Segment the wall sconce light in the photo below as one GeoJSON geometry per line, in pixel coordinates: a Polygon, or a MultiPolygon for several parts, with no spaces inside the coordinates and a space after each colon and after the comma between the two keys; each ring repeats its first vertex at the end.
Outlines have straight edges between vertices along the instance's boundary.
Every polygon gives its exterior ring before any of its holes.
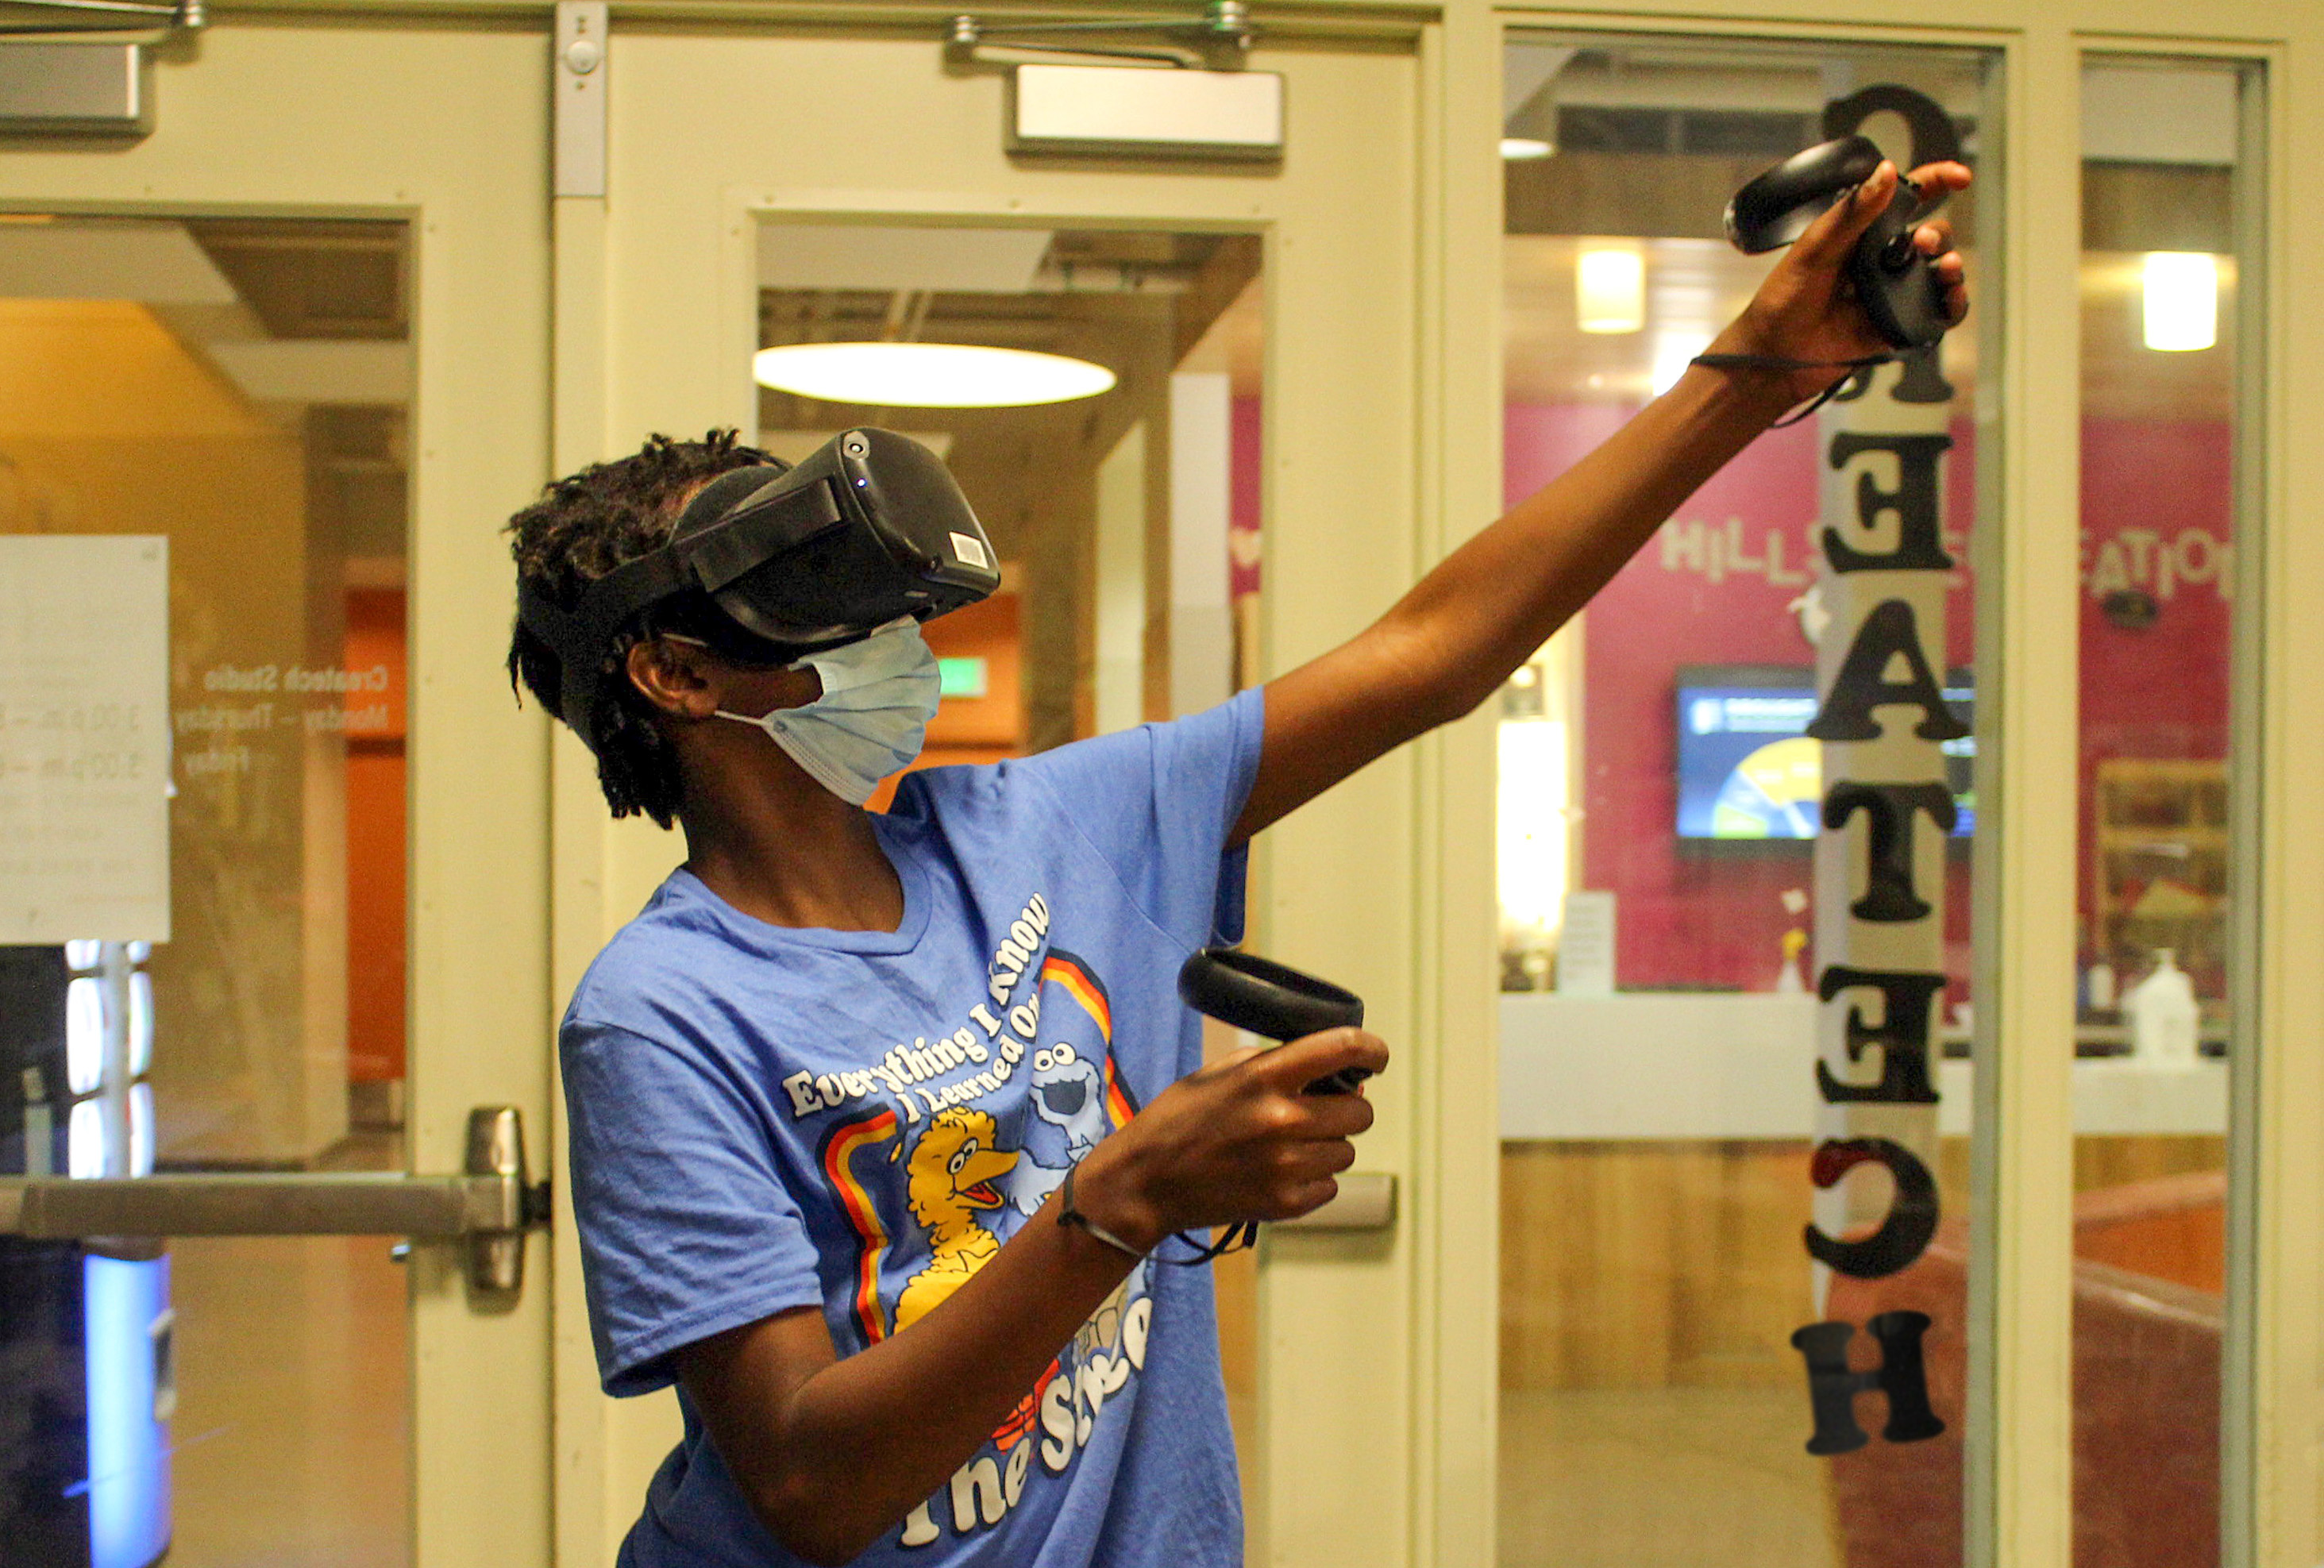
{"type": "Polygon", "coordinates": [[[1550,142],[1537,137],[1517,136],[1503,136],[1499,142],[1500,156],[1507,161],[1536,161],[1551,157],[1555,150],[1550,142]]]}
{"type": "Polygon", "coordinates": [[[1588,245],[1578,253],[1576,272],[1578,326],[1582,332],[1595,334],[1624,334],[1639,331],[1645,326],[1646,270],[1642,248],[1636,244],[1601,244],[1588,245]]]}
{"type": "Polygon", "coordinates": [[[2217,342],[2218,278],[2218,258],[2209,254],[2161,252],[2145,254],[2143,268],[2144,345],[2150,350],[2178,352],[2209,349],[2217,342]]]}

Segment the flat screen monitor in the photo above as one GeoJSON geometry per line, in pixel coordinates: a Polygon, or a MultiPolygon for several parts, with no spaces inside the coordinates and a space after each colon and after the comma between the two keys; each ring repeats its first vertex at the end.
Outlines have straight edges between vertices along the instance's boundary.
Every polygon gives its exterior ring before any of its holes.
{"type": "MultiPolygon", "coordinates": [[[[1677,727],[1677,835],[1682,841],[1702,844],[1812,841],[1818,834],[1823,786],[1821,745],[1804,733],[1818,710],[1814,669],[1806,666],[1729,665],[1683,667],[1675,688],[1677,727]]],[[[1974,828],[1974,737],[1941,742],[1958,815],[1953,836],[1965,838],[1974,828]]],[[[1950,671],[1944,694],[1949,705],[1964,722],[1973,724],[1973,694],[1969,670],[1950,671]]]]}

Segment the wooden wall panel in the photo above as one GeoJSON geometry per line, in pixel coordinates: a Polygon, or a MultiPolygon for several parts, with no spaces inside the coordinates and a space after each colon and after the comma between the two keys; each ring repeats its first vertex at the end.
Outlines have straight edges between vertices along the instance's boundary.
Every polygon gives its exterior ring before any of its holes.
{"type": "MultiPolygon", "coordinates": [[[[1763,1141],[1539,1142],[1502,1145],[1500,1385],[1508,1389],[1641,1388],[1778,1385],[1798,1379],[1801,1368],[1788,1335],[1815,1316],[1801,1231],[1809,1220],[1808,1144],[1763,1141]]],[[[2223,1142],[2216,1136],[2079,1138],[2075,1152],[2077,1194],[2224,1167],[2223,1142]]],[[[1968,1139],[1946,1138],[1940,1152],[1941,1191],[1968,1192],[1968,1139]]],[[[2157,1259],[2153,1271],[2179,1277],[2157,1259]]]]}
{"type": "Polygon", "coordinates": [[[1810,1268],[1799,1239],[1809,1214],[1808,1146],[1803,1142],[1508,1143],[1502,1146],[1502,1387],[1549,1388],[1765,1385],[1799,1375],[1788,1335],[1812,1316],[1810,1268]]]}

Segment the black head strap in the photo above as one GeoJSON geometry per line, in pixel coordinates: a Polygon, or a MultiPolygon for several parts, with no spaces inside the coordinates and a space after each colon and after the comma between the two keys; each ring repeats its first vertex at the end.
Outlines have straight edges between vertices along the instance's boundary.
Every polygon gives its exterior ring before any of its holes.
{"type": "Polygon", "coordinates": [[[614,634],[638,610],[686,586],[684,565],[663,550],[624,564],[590,585],[576,610],[565,611],[531,584],[520,585],[519,620],[557,652],[560,669],[559,712],[570,727],[594,748],[596,740],[589,721],[604,659],[611,651],[614,634]]]}
{"type": "MultiPolygon", "coordinates": [[[[559,712],[568,725],[594,749],[596,738],[590,724],[603,663],[622,625],[645,607],[689,587],[715,586],[699,583],[690,552],[671,546],[715,531],[717,520],[756,491],[774,484],[787,469],[780,466],[755,465],[717,475],[690,500],[672,528],[671,543],[624,563],[585,586],[577,604],[568,612],[531,584],[520,584],[519,621],[556,650],[560,667],[559,712]]],[[[815,511],[837,517],[827,503],[815,511]]]]}
{"type": "Polygon", "coordinates": [[[675,543],[698,533],[754,491],[768,485],[788,470],[787,466],[754,466],[729,471],[714,478],[691,498],[674,523],[669,539],[675,543]]]}

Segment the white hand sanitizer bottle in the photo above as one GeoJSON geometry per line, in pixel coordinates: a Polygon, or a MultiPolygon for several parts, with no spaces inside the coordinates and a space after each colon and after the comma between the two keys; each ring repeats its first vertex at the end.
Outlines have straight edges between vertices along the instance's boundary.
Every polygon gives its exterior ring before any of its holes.
{"type": "Polygon", "coordinates": [[[1800,958],[1810,938],[1804,929],[1794,927],[1785,931],[1782,939],[1781,962],[1774,990],[1780,994],[1800,994],[1808,988],[1800,969],[1800,958]]]}
{"type": "Polygon", "coordinates": [[[2138,1060],[2155,1065],[2190,1066],[2197,1063],[2200,1012],[2190,977],[2176,964],[2173,949],[2157,949],[2155,968],[2137,984],[2128,999],[2134,1054],[2138,1060]]]}

